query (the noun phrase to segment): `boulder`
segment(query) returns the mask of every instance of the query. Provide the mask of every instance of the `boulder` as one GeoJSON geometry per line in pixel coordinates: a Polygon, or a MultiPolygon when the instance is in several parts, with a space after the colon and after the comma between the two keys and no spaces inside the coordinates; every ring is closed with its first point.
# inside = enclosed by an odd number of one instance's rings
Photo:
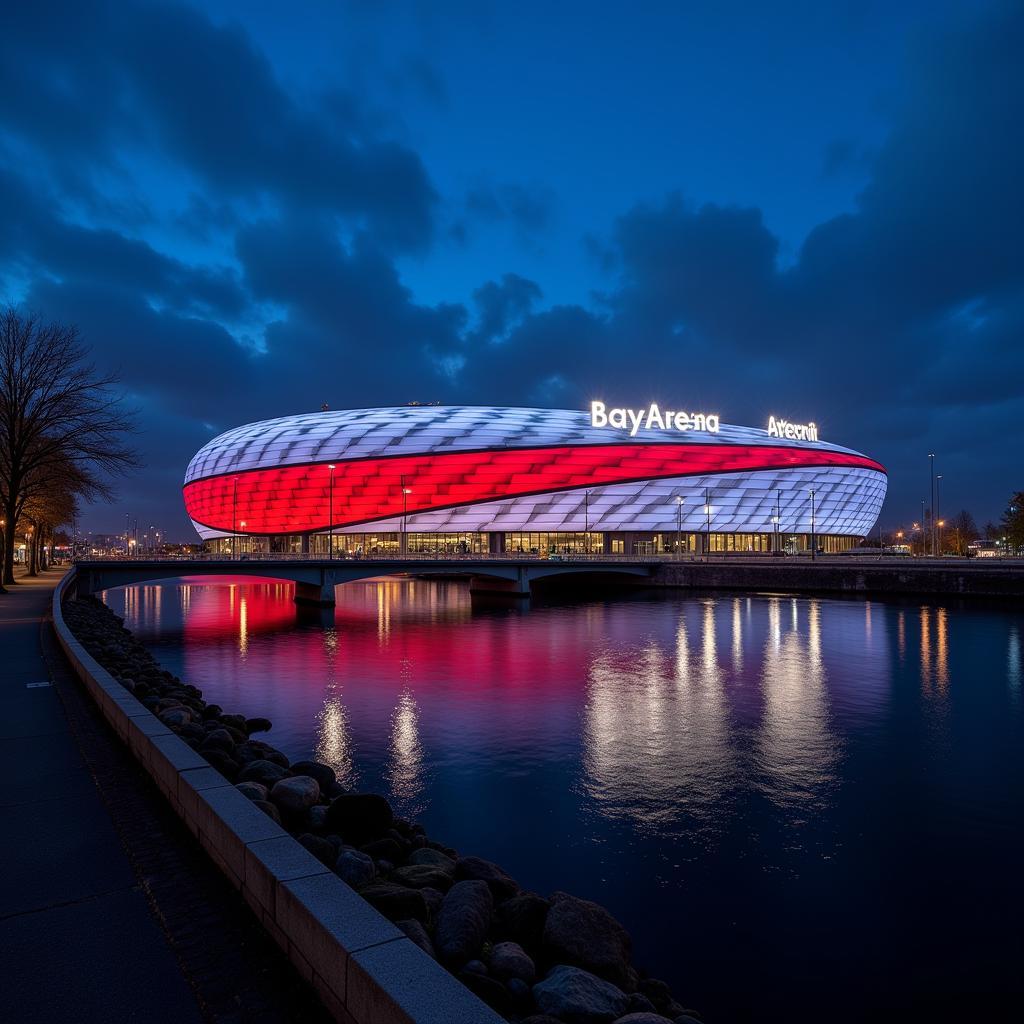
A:
{"type": "Polygon", "coordinates": [[[346,848],[341,850],[336,859],[334,867],[335,872],[344,881],[355,889],[372,881],[376,875],[376,869],[372,858],[366,854],[352,848],[346,848]]]}
{"type": "Polygon", "coordinates": [[[399,862],[403,857],[402,847],[390,836],[361,845],[360,849],[376,860],[385,860],[395,863],[399,862]]]}
{"type": "Polygon", "coordinates": [[[407,859],[409,865],[427,865],[441,869],[453,877],[455,870],[455,861],[440,851],[427,847],[422,847],[413,851],[407,859]]]}
{"type": "Polygon", "coordinates": [[[291,768],[293,774],[310,776],[316,780],[322,791],[336,781],[334,769],[325,764],[310,760],[305,760],[292,763],[291,768]]]}
{"type": "Polygon", "coordinates": [[[241,793],[251,800],[260,800],[265,801],[268,797],[268,790],[266,786],[253,781],[245,781],[237,784],[236,787],[241,793]]]}
{"type": "Polygon", "coordinates": [[[440,890],[429,887],[424,887],[418,891],[421,893],[429,911],[429,919],[435,922],[439,913],[444,899],[444,893],[440,890]]]}
{"type": "Polygon", "coordinates": [[[270,731],[272,728],[272,724],[270,720],[264,717],[245,718],[243,731],[248,735],[253,733],[270,731]]]}
{"type": "Polygon", "coordinates": [[[163,723],[172,729],[181,727],[191,723],[193,719],[193,713],[188,709],[182,706],[173,706],[159,712],[158,716],[163,723]]]}
{"type": "Polygon", "coordinates": [[[500,980],[506,981],[514,977],[530,984],[536,980],[536,969],[533,961],[520,945],[514,942],[508,941],[495,944],[492,950],[490,960],[490,972],[500,980]]]}
{"type": "Polygon", "coordinates": [[[640,1012],[631,1012],[617,1019],[613,1024],[674,1024],[669,1018],[655,1012],[642,1011],[640,1012]]]}
{"type": "Polygon", "coordinates": [[[672,1000],[671,990],[665,981],[655,978],[643,978],[638,981],[637,988],[638,992],[649,999],[656,1010],[664,1010],[672,1000]]]}
{"type": "Polygon", "coordinates": [[[640,991],[637,991],[629,993],[629,1013],[657,1013],[657,1009],[650,999],[640,991]]]}
{"type": "Polygon", "coordinates": [[[493,898],[487,883],[481,880],[464,880],[454,884],[445,896],[438,914],[434,938],[435,946],[442,961],[452,964],[462,964],[478,955],[489,929],[493,905],[493,898]]]}
{"type": "Polygon", "coordinates": [[[251,761],[241,767],[238,778],[239,781],[253,781],[258,782],[268,787],[273,787],[276,783],[289,776],[288,770],[268,760],[259,759],[251,761]]]}
{"type": "Polygon", "coordinates": [[[321,804],[308,808],[306,819],[307,826],[314,832],[320,832],[324,831],[326,824],[327,807],[321,804]]]}
{"type": "Polygon", "coordinates": [[[604,908],[593,902],[577,898],[564,893],[554,893],[551,899],[551,907],[546,917],[542,937],[542,948],[544,957],[548,963],[576,966],[618,985],[627,985],[632,981],[629,968],[630,940],[627,931],[604,908]]]}
{"type": "Polygon", "coordinates": [[[518,884],[505,873],[498,865],[478,857],[459,858],[456,863],[455,874],[456,880],[477,880],[486,882],[496,902],[499,903],[513,896],[520,891],[518,884]]]}
{"type": "Polygon", "coordinates": [[[308,776],[294,776],[277,781],[270,791],[270,799],[283,810],[293,815],[299,815],[316,805],[320,797],[320,790],[316,780],[308,776]]]}
{"type": "Polygon", "coordinates": [[[383,836],[390,829],[393,819],[393,813],[390,805],[384,797],[376,794],[363,794],[347,793],[337,796],[328,807],[326,826],[329,830],[339,833],[349,842],[357,846],[383,836]]]}
{"type": "Polygon", "coordinates": [[[412,864],[396,869],[391,876],[401,884],[419,889],[428,887],[443,891],[447,890],[452,886],[453,881],[450,875],[439,868],[429,865],[412,864]]]}
{"type": "Polygon", "coordinates": [[[547,900],[534,893],[521,893],[504,902],[496,909],[495,917],[498,934],[502,937],[516,942],[527,949],[539,952],[545,921],[550,905],[547,900]]]}
{"type": "Polygon", "coordinates": [[[606,1024],[622,1016],[628,1006],[628,997],[613,984],[582,969],[566,965],[560,965],[553,968],[544,980],[534,985],[532,990],[537,1006],[542,1012],[558,1018],[566,1024],[606,1024]]]}
{"type": "Polygon", "coordinates": [[[230,754],[234,752],[235,743],[227,730],[222,728],[214,728],[204,734],[203,743],[203,748],[218,749],[230,754]]]}
{"type": "Polygon", "coordinates": [[[504,983],[517,1006],[521,1007],[525,1007],[532,1003],[532,997],[531,986],[524,981],[518,978],[510,978],[504,983]]]}
{"type": "Polygon", "coordinates": [[[303,846],[327,867],[333,869],[337,861],[338,852],[328,840],[310,833],[303,833],[297,837],[299,843],[303,846]]]}
{"type": "Polygon", "coordinates": [[[252,802],[277,823],[281,825],[281,818],[277,808],[272,802],[261,800],[256,800],[252,802]]]}
{"type": "Polygon", "coordinates": [[[393,921],[403,920],[412,918],[425,923],[428,918],[427,904],[421,891],[408,888],[390,882],[374,881],[359,890],[360,895],[386,917],[393,921]]]}
{"type": "Polygon", "coordinates": [[[414,919],[396,921],[397,927],[403,931],[414,943],[432,958],[436,960],[436,952],[427,930],[421,922],[414,919]]]}
{"type": "Polygon", "coordinates": [[[467,962],[462,969],[465,972],[486,976],[489,972],[487,965],[482,961],[478,959],[474,959],[467,962]]]}
{"type": "Polygon", "coordinates": [[[202,754],[213,768],[217,770],[229,780],[233,781],[237,777],[240,766],[235,760],[222,750],[216,749],[202,749],[202,754]]]}
{"type": "Polygon", "coordinates": [[[512,999],[510,994],[502,983],[486,975],[463,969],[456,976],[462,983],[500,1015],[507,1017],[512,1013],[512,999]]]}

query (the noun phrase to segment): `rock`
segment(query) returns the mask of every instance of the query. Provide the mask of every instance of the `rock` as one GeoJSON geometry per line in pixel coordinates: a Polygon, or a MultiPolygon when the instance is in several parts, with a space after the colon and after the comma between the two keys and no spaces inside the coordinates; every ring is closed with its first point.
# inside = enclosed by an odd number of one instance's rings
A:
{"type": "Polygon", "coordinates": [[[360,849],[376,860],[387,860],[393,863],[401,861],[403,857],[402,847],[393,839],[388,836],[362,845],[360,849]]]}
{"type": "Polygon", "coordinates": [[[496,902],[500,902],[513,896],[520,891],[518,884],[505,873],[498,865],[478,857],[468,857],[459,859],[456,863],[455,876],[457,880],[479,880],[487,883],[496,902]]]}
{"type": "Polygon", "coordinates": [[[281,825],[281,818],[277,808],[272,802],[261,800],[256,800],[252,802],[262,810],[277,823],[281,825]]]}
{"type": "Polygon", "coordinates": [[[221,750],[228,754],[232,754],[235,748],[235,744],[227,730],[222,728],[215,728],[204,734],[203,746],[208,748],[221,750]]]}
{"type": "Polygon", "coordinates": [[[392,825],[393,813],[389,803],[384,797],[376,794],[360,794],[348,793],[336,797],[329,806],[326,820],[328,829],[338,832],[348,841],[358,846],[384,835],[392,825]]]}
{"type": "Polygon", "coordinates": [[[263,717],[245,718],[243,730],[247,735],[257,732],[265,732],[272,730],[272,723],[267,719],[263,717]]]}
{"type": "Polygon", "coordinates": [[[250,742],[244,742],[237,745],[233,755],[243,764],[264,759],[264,751],[263,747],[250,742]]]}
{"type": "Polygon", "coordinates": [[[354,849],[344,849],[338,854],[334,867],[335,872],[348,884],[354,888],[358,888],[370,882],[376,875],[376,870],[373,860],[366,854],[354,849]]]}
{"type": "Polygon", "coordinates": [[[496,1011],[503,1016],[509,1016],[512,1010],[512,1000],[509,992],[502,983],[493,978],[463,969],[456,976],[462,983],[496,1011]]]}
{"type": "Polygon", "coordinates": [[[175,706],[159,712],[158,716],[162,722],[170,728],[179,728],[191,723],[193,719],[192,711],[182,706],[175,706]]]}
{"type": "Polygon", "coordinates": [[[649,998],[641,992],[637,991],[629,993],[629,1013],[656,1013],[657,1009],[649,998]]]}
{"type": "Polygon", "coordinates": [[[272,788],[280,780],[290,777],[287,769],[267,760],[259,759],[243,765],[239,773],[239,781],[255,781],[272,788]]]}
{"type": "Polygon", "coordinates": [[[655,978],[646,978],[638,980],[637,991],[647,997],[658,1011],[665,1009],[672,1000],[672,996],[669,986],[662,980],[655,978]]]}
{"type": "Polygon", "coordinates": [[[205,719],[218,719],[222,713],[222,708],[216,704],[208,704],[204,709],[201,716],[205,719]]]}
{"type": "Polygon", "coordinates": [[[454,876],[456,862],[443,853],[433,849],[425,847],[414,850],[408,857],[408,865],[427,865],[442,869],[448,874],[454,876]]]}
{"type": "Polygon", "coordinates": [[[655,1012],[642,1011],[640,1012],[631,1012],[621,1017],[617,1018],[614,1024],[674,1024],[669,1018],[655,1012]]]}
{"type": "Polygon", "coordinates": [[[631,980],[629,968],[630,940],[627,932],[604,908],[595,903],[562,893],[554,893],[551,899],[552,904],[545,921],[542,939],[543,954],[547,962],[579,967],[618,985],[627,985],[631,980]]]}
{"type": "Polygon", "coordinates": [[[386,917],[393,921],[412,918],[425,923],[428,918],[427,904],[421,891],[407,888],[393,883],[379,881],[375,881],[359,889],[360,895],[386,917]]]}
{"type": "Polygon", "coordinates": [[[245,781],[237,784],[236,788],[244,795],[251,800],[257,800],[266,801],[268,797],[268,790],[266,786],[253,781],[245,781]]]}
{"type": "Polygon", "coordinates": [[[294,776],[289,778],[285,778],[276,783],[270,791],[270,799],[283,810],[293,815],[299,815],[316,805],[320,797],[320,790],[316,780],[308,776],[294,776]]]}
{"type": "Polygon", "coordinates": [[[536,970],[534,962],[518,943],[507,941],[495,944],[492,950],[490,960],[490,970],[493,975],[503,981],[513,978],[517,978],[529,984],[534,983],[536,976],[536,970]]]}
{"type": "Polygon", "coordinates": [[[245,720],[244,716],[236,714],[226,714],[222,713],[220,717],[223,724],[244,732],[245,728],[245,720]]]}
{"type": "Polygon", "coordinates": [[[310,833],[305,833],[298,836],[298,842],[303,846],[328,868],[334,869],[338,856],[338,852],[328,840],[310,833]]]}
{"type": "Polygon", "coordinates": [[[539,952],[545,921],[550,905],[547,900],[534,893],[521,893],[500,904],[495,914],[498,935],[502,937],[516,942],[525,948],[539,952]]]}
{"type": "Polygon", "coordinates": [[[322,792],[336,781],[335,771],[328,765],[310,760],[305,760],[292,763],[291,770],[295,775],[305,775],[315,778],[322,792]]]}
{"type": "Polygon", "coordinates": [[[428,887],[442,891],[446,891],[451,888],[453,881],[450,875],[439,868],[429,865],[412,864],[396,869],[392,875],[395,881],[417,889],[428,887]]]}
{"type": "Polygon", "coordinates": [[[218,749],[202,750],[203,755],[213,768],[217,770],[229,780],[234,781],[237,777],[240,766],[236,761],[223,751],[218,749]]]}
{"type": "Polygon", "coordinates": [[[415,919],[396,921],[397,927],[403,931],[413,942],[432,958],[436,959],[436,952],[427,930],[421,922],[415,919]]]}
{"type": "Polygon", "coordinates": [[[531,986],[519,978],[510,978],[504,983],[515,1003],[520,1006],[526,1006],[532,1002],[532,997],[531,986]]]}
{"type": "Polygon", "coordinates": [[[437,916],[444,899],[444,893],[440,890],[429,887],[425,887],[419,890],[425,900],[430,916],[430,920],[436,921],[437,916]]]}
{"type": "Polygon", "coordinates": [[[315,832],[320,832],[324,830],[326,823],[327,807],[321,804],[308,808],[306,819],[308,827],[315,832]]]}
{"type": "Polygon", "coordinates": [[[544,980],[534,985],[532,991],[537,1005],[542,1012],[557,1017],[567,1024],[604,1024],[615,1020],[624,1013],[628,1005],[628,997],[612,983],[574,966],[560,965],[553,968],[544,980]]]}
{"type": "Polygon", "coordinates": [[[266,746],[263,749],[263,759],[268,760],[286,769],[290,768],[290,762],[286,755],[272,747],[266,746]]]}
{"type": "Polygon", "coordinates": [[[463,971],[484,976],[489,974],[487,965],[482,961],[478,959],[474,959],[467,962],[462,969],[463,971]]]}
{"type": "Polygon", "coordinates": [[[493,898],[487,883],[481,880],[464,880],[454,884],[445,896],[438,914],[434,938],[435,946],[442,961],[453,964],[464,963],[477,955],[488,932],[493,906],[493,898]]]}

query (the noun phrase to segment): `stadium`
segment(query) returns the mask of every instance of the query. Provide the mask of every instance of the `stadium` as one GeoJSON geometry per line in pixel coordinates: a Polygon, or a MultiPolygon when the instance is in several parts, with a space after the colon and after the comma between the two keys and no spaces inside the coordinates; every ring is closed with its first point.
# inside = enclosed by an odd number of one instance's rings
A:
{"type": "Polygon", "coordinates": [[[209,441],[190,462],[182,491],[187,511],[209,550],[225,552],[288,552],[326,555],[441,554],[699,554],[705,552],[761,553],[847,550],[868,534],[876,521],[886,493],[886,472],[878,462],[856,451],[819,440],[817,426],[770,417],[764,428],[729,425],[716,414],[649,407],[640,410],[610,407],[596,400],[585,410],[420,405],[298,414],[239,426],[209,441]]]}

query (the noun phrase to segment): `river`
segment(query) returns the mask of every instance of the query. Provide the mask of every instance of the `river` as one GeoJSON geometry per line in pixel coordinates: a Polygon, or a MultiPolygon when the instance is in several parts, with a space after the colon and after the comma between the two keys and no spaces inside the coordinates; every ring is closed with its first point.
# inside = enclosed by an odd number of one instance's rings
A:
{"type": "Polygon", "coordinates": [[[104,598],[162,663],[226,709],[272,719],[271,741],[294,760],[312,756],[330,763],[344,783],[387,794],[400,814],[422,822],[433,838],[499,863],[525,887],[545,894],[560,888],[605,904],[633,933],[635,963],[671,982],[678,996],[712,1022],[853,1020],[870,1014],[951,1018],[1021,996],[1024,905],[1024,615],[1014,606],[855,600],[792,596],[637,592],[515,608],[474,608],[465,583],[389,580],[340,586],[335,611],[297,618],[290,585],[272,583],[184,581],[108,592],[104,598]]]}

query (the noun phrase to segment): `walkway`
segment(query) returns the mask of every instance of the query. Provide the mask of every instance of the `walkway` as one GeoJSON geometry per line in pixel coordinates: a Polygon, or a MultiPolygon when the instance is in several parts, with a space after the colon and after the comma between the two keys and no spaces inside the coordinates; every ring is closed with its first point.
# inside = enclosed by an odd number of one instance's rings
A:
{"type": "Polygon", "coordinates": [[[95,711],[57,647],[46,619],[58,573],[52,572],[0,594],[0,761],[5,768],[0,797],[0,977],[0,1021],[132,1021],[159,1022],[323,1020],[323,1013],[308,990],[211,865],[95,711]]]}

